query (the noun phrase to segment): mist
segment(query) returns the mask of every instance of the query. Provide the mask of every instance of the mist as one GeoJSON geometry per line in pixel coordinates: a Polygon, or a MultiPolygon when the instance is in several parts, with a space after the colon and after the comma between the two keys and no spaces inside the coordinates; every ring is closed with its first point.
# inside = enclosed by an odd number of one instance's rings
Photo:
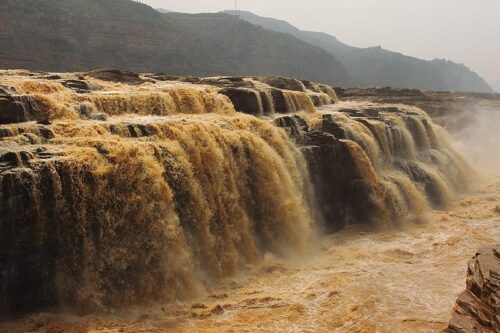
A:
{"type": "Polygon", "coordinates": [[[464,113],[459,117],[464,117],[465,126],[460,129],[451,132],[453,138],[459,150],[463,152],[474,165],[480,173],[488,178],[500,176],[500,151],[499,147],[500,139],[500,109],[486,106],[478,106],[472,110],[464,113]]]}

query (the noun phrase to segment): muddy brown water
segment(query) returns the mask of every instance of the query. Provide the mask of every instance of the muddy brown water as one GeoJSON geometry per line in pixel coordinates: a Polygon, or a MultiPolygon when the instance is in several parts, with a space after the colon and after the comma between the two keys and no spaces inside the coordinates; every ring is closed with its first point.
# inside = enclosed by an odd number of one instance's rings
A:
{"type": "Polygon", "coordinates": [[[191,300],[174,304],[130,309],[106,315],[78,317],[61,314],[36,314],[17,322],[0,324],[0,332],[93,332],[98,333],[127,332],[440,332],[447,324],[455,298],[465,286],[466,262],[479,247],[500,242],[500,179],[491,182],[475,194],[464,196],[456,201],[453,208],[447,211],[434,211],[428,215],[426,223],[395,230],[375,231],[360,227],[352,227],[333,235],[324,237],[310,253],[294,261],[267,256],[263,263],[246,275],[226,280],[206,294],[191,300]]]}

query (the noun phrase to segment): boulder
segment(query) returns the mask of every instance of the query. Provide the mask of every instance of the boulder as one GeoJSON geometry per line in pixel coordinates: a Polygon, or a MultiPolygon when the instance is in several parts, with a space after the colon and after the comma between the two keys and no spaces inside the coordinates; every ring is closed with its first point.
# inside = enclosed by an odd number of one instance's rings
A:
{"type": "Polygon", "coordinates": [[[226,96],[230,99],[234,106],[237,111],[245,113],[254,115],[258,115],[263,114],[263,109],[262,100],[259,92],[253,89],[245,88],[225,88],[220,90],[220,93],[226,96]]]}
{"type": "Polygon", "coordinates": [[[90,92],[90,87],[86,81],[82,80],[60,80],[62,81],[58,81],[66,87],[69,88],[78,93],[83,93],[90,92]]]}
{"type": "Polygon", "coordinates": [[[3,88],[0,92],[0,124],[18,123],[21,122],[30,121],[35,119],[32,102],[29,96],[23,95],[12,94],[8,92],[3,88]]]}
{"type": "MultiPolygon", "coordinates": [[[[292,138],[296,143],[301,144],[305,144],[308,140],[306,133],[308,132],[308,128],[307,124],[300,116],[294,115],[288,115],[284,116],[280,116],[274,120],[275,125],[281,128],[284,128],[290,138],[292,138]]],[[[307,134],[310,136],[310,133],[307,134]]]]}
{"type": "Polygon", "coordinates": [[[338,98],[336,93],[334,89],[328,85],[316,83],[310,81],[304,80],[300,81],[304,84],[306,88],[314,92],[318,93],[322,93],[328,95],[330,98],[332,103],[334,103],[338,102],[338,98]]]}
{"type": "Polygon", "coordinates": [[[280,89],[290,90],[295,91],[306,92],[306,88],[304,84],[300,81],[299,80],[281,77],[259,77],[258,80],[267,84],[272,87],[280,89]]]}
{"type": "Polygon", "coordinates": [[[0,85],[0,95],[9,95],[16,94],[17,92],[13,87],[3,86],[5,85],[0,85]]]}
{"type": "Polygon", "coordinates": [[[473,258],[469,261],[467,275],[466,290],[458,296],[449,325],[443,332],[446,333],[493,333],[500,332],[500,245],[496,245],[495,247],[483,248],[479,250],[473,258]]]}
{"type": "Polygon", "coordinates": [[[311,93],[307,95],[311,98],[311,99],[315,107],[319,107],[323,105],[323,104],[322,100],[318,94],[311,94],[311,93]]]}
{"type": "MultiPolygon", "coordinates": [[[[374,223],[383,215],[378,199],[380,195],[380,185],[376,179],[365,177],[366,170],[360,168],[356,149],[353,150],[353,146],[358,146],[353,142],[335,136],[344,133],[335,131],[329,132],[309,129],[306,122],[297,115],[289,115],[275,119],[275,125],[284,128],[287,132],[300,146],[306,160],[317,206],[316,210],[320,216],[316,216],[327,232],[335,232],[344,228],[347,224],[362,223],[374,223]]],[[[336,124],[326,115],[323,120],[322,129],[334,128],[336,124]]]]}
{"type": "Polygon", "coordinates": [[[122,71],[114,69],[99,69],[86,73],[86,75],[100,80],[132,84],[140,84],[144,82],[144,80],[140,78],[138,74],[132,72],[126,71],[122,71]]]}
{"type": "Polygon", "coordinates": [[[357,164],[356,157],[352,152],[352,142],[335,138],[333,135],[324,132],[312,131],[307,134],[309,144],[301,147],[307,162],[318,208],[322,215],[321,219],[327,232],[335,232],[341,230],[348,224],[375,224],[383,214],[378,198],[380,194],[379,183],[364,176],[363,172],[357,164]]]}
{"type": "Polygon", "coordinates": [[[274,108],[275,112],[280,113],[285,113],[289,112],[288,108],[283,91],[279,89],[275,88],[270,89],[270,91],[272,97],[274,106],[274,108]]]}

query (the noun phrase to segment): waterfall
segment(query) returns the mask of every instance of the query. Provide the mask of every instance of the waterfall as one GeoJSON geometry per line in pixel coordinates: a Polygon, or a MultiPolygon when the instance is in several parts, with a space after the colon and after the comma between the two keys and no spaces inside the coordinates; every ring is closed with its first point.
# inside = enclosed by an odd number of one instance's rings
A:
{"type": "Polygon", "coordinates": [[[258,263],[266,253],[285,255],[304,252],[322,227],[332,232],[352,223],[367,223],[388,227],[419,219],[429,207],[445,207],[454,192],[467,190],[470,171],[467,163],[452,147],[444,132],[421,110],[407,107],[382,107],[375,105],[346,109],[330,87],[293,79],[223,78],[189,79],[191,83],[161,79],[143,79],[140,84],[125,84],[66,74],[57,75],[58,80],[13,73],[0,75],[0,185],[0,314],[15,314],[42,309],[64,308],[84,312],[106,308],[182,299],[198,292],[219,279],[244,271],[247,266],[258,263]]]}

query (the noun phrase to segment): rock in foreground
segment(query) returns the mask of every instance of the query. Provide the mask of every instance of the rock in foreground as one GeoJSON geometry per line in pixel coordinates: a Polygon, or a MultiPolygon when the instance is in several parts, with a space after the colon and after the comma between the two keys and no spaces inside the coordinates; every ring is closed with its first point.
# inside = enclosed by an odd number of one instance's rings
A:
{"type": "Polygon", "coordinates": [[[467,276],[467,289],[458,296],[451,320],[444,333],[489,333],[500,332],[500,245],[490,248],[484,248],[479,250],[476,254],[469,262],[467,276]]]}

